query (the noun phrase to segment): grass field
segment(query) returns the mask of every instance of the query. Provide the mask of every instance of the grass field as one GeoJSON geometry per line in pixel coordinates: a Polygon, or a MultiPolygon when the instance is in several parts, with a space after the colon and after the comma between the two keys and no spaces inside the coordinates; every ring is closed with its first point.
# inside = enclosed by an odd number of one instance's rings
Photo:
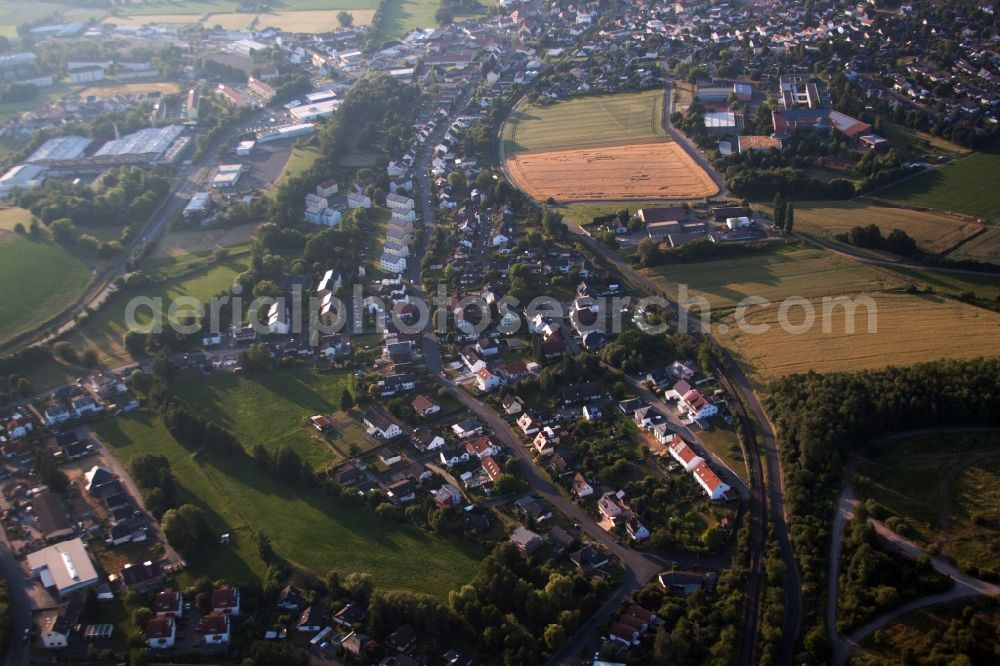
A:
{"type": "Polygon", "coordinates": [[[783,248],[779,250],[721,260],[663,266],[644,270],[644,273],[661,285],[671,299],[678,299],[680,285],[687,285],[689,296],[705,298],[713,308],[723,314],[748,296],[758,296],[774,301],[791,296],[807,298],[836,294],[878,290],[904,286],[905,281],[886,272],[817,249],[783,248]]]}
{"type": "Polygon", "coordinates": [[[92,274],[86,265],[61,246],[49,240],[35,239],[20,235],[5,228],[25,219],[20,213],[12,212],[19,209],[0,211],[0,284],[5,285],[0,297],[0,310],[5,314],[0,320],[0,340],[4,340],[40,325],[61,312],[83,293],[92,274]]]}
{"type": "MultiPolygon", "coordinates": [[[[744,318],[749,325],[767,325],[768,332],[753,334],[733,325],[732,317],[725,320],[717,328],[719,341],[733,352],[738,361],[749,369],[751,378],[759,384],[791,373],[852,371],[879,368],[891,365],[909,365],[941,358],[958,359],[1000,355],[1000,314],[939,296],[874,292],[852,295],[858,297],[870,296],[874,303],[878,316],[870,317],[867,309],[860,306],[852,319],[846,316],[842,307],[833,311],[828,332],[823,332],[823,307],[819,296],[809,299],[816,316],[815,324],[802,334],[787,332],[779,326],[779,306],[775,304],[750,310],[744,318]],[[851,333],[846,324],[853,319],[855,330],[851,333]],[[869,321],[876,325],[875,333],[869,333],[869,321]]],[[[804,320],[803,307],[793,307],[787,315],[791,325],[800,325],[804,320]]]]}
{"type": "Polygon", "coordinates": [[[943,253],[982,229],[982,225],[975,221],[943,213],[919,211],[875,205],[857,201],[842,202],[795,203],[795,230],[822,236],[831,237],[840,233],[847,233],[852,227],[876,224],[886,236],[895,228],[903,230],[916,240],[920,249],[932,253],[943,253]]]}
{"type": "Polygon", "coordinates": [[[668,140],[661,126],[663,93],[660,89],[644,92],[582,97],[544,106],[529,106],[515,112],[504,128],[504,144],[507,157],[523,152],[551,151],[668,140]]]}
{"type": "Polygon", "coordinates": [[[234,433],[250,451],[258,443],[273,451],[287,444],[316,469],[322,468],[335,460],[349,457],[352,443],[362,450],[373,448],[356,429],[334,443],[344,450],[336,453],[308,423],[309,416],[320,414],[329,415],[338,410],[339,400],[344,389],[352,385],[350,373],[320,373],[307,370],[297,370],[243,375],[225,374],[206,379],[200,378],[177,382],[176,393],[195,409],[201,411],[234,433]]]}
{"type": "Polygon", "coordinates": [[[902,204],[958,213],[991,220],[1000,218],[1000,191],[996,186],[996,176],[1000,171],[1000,149],[995,147],[986,151],[976,152],[960,158],[952,164],[936,169],[932,169],[875,194],[877,198],[902,204]]]}
{"type": "MultiPolygon", "coordinates": [[[[340,26],[337,16],[343,10],[333,9],[318,9],[314,10],[281,11],[252,14],[236,12],[211,14],[202,23],[209,27],[220,26],[226,29],[248,29],[252,24],[255,31],[267,28],[275,28],[294,33],[314,33],[330,31],[340,26]]],[[[352,15],[354,25],[370,25],[374,13],[374,9],[359,9],[352,8],[345,10],[352,15]]]]}
{"type": "Polygon", "coordinates": [[[852,481],[860,499],[873,499],[889,512],[905,521],[909,535],[926,548],[939,549],[963,568],[976,567],[1000,571],[1000,436],[981,434],[925,437],[913,440],[894,442],[887,450],[862,461],[852,481]]]}
{"type": "Polygon", "coordinates": [[[203,230],[171,230],[158,244],[156,249],[151,256],[152,259],[181,256],[191,253],[209,253],[217,247],[231,248],[249,243],[253,238],[258,225],[252,223],[235,227],[203,230]]]}
{"type": "Polygon", "coordinates": [[[190,574],[225,578],[238,582],[258,580],[266,570],[250,534],[250,529],[266,533],[278,555],[321,574],[333,568],[343,576],[354,571],[370,572],[379,588],[412,590],[442,597],[451,589],[471,579],[484,553],[469,545],[450,542],[407,525],[382,522],[369,510],[336,500],[307,489],[289,486],[254,468],[250,460],[197,461],[167,433],[159,418],[142,411],[102,423],[96,431],[126,465],[139,453],[150,452],[166,456],[190,500],[205,509],[216,532],[231,532],[234,544],[217,547],[191,564],[190,574]]]}
{"type": "Polygon", "coordinates": [[[983,273],[978,275],[964,274],[952,274],[930,271],[925,271],[902,268],[892,268],[890,272],[915,283],[922,288],[927,287],[938,293],[945,293],[957,296],[969,292],[974,293],[978,298],[996,301],[1000,296],[1000,275],[983,273]]]}
{"type": "MultiPolygon", "coordinates": [[[[125,292],[116,296],[78,329],[68,336],[67,340],[81,349],[92,347],[97,351],[100,362],[112,365],[119,365],[130,360],[123,346],[124,336],[128,329],[125,321],[126,309],[130,300],[137,296],[162,299],[164,317],[169,304],[178,296],[190,296],[207,303],[211,297],[231,287],[236,276],[249,266],[249,257],[234,257],[186,277],[165,281],[141,292],[125,292]]],[[[149,308],[143,307],[136,311],[137,324],[147,326],[153,319],[149,308]]]]}
{"type": "MultiPolygon", "coordinates": [[[[377,37],[377,43],[380,44],[386,41],[400,39],[413,30],[419,28],[433,28],[437,26],[435,15],[441,4],[435,0],[385,0],[385,18],[383,22],[382,30],[377,37]]],[[[456,22],[462,20],[462,16],[457,15],[455,18],[456,22]]]]}
{"type": "Polygon", "coordinates": [[[320,153],[318,146],[298,146],[293,148],[286,164],[282,171],[273,183],[272,187],[276,188],[289,178],[301,174],[313,165],[319,157],[320,153]]]}

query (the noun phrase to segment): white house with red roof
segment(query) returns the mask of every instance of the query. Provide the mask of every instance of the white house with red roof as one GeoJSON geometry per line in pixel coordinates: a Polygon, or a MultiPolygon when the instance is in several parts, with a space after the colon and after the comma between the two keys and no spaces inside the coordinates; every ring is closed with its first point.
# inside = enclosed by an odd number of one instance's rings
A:
{"type": "Polygon", "coordinates": [[[723,482],[709,466],[703,461],[693,468],[693,475],[695,479],[712,500],[718,500],[723,498],[726,492],[730,490],[730,486],[723,482]]]}
{"type": "Polygon", "coordinates": [[[466,443],[466,449],[470,456],[476,456],[478,459],[483,460],[489,457],[498,455],[501,451],[500,447],[491,441],[488,437],[481,436],[466,443]]]}
{"type": "Polygon", "coordinates": [[[718,407],[711,403],[701,392],[696,389],[691,389],[681,397],[681,402],[682,406],[694,419],[701,420],[718,414],[718,407]]]}
{"type": "Polygon", "coordinates": [[[690,472],[700,464],[704,463],[704,459],[697,454],[687,443],[677,437],[673,443],[669,445],[668,449],[672,457],[684,467],[685,471],[690,472]]]}

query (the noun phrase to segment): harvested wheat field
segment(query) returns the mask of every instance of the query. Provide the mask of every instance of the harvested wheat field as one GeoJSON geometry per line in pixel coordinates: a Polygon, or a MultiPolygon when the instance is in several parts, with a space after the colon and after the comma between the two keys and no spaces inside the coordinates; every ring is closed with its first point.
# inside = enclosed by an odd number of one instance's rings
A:
{"type": "MultiPolygon", "coordinates": [[[[870,297],[876,305],[875,333],[868,333],[869,314],[865,307],[857,307],[853,332],[848,332],[846,322],[850,320],[842,307],[832,310],[828,332],[823,332],[823,306],[820,298],[810,299],[816,314],[815,324],[802,334],[787,333],[778,324],[779,304],[774,304],[749,311],[744,318],[748,324],[769,325],[768,332],[754,334],[733,325],[733,316],[722,320],[729,330],[717,327],[716,336],[721,344],[732,351],[740,363],[749,368],[752,379],[760,384],[782,376],[813,370],[822,373],[880,368],[892,365],[910,365],[942,358],[959,359],[1000,355],[1000,314],[939,296],[896,293],[851,294],[851,298],[870,297]]],[[[788,320],[793,325],[801,325],[804,319],[804,309],[797,306],[788,311],[788,320]]]]}
{"type": "MultiPolygon", "coordinates": [[[[341,10],[334,9],[330,10],[304,10],[282,11],[253,14],[235,12],[231,13],[215,13],[206,18],[204,24],[208,26],[220,25],[227,29],[244,29],[254,23],[253,28],[259,30],[267,28],[275,28],[294,33],[313,33],[333,30],[340,25],[337,16],[341,10]]],[[[375,10],[361,9],[348,9],[347,12],[353,16],[353,25],[370,25],[375,10]]]]}
{"type": "Polygon", "coordinates": [[[661,142],[518,154],[509,159],[508,166],[514,184],[536,199],[553,198],[559,202],[611,200],[688,199],[715,195],[718,190],[711,178],[675,143],[661,142]]]}

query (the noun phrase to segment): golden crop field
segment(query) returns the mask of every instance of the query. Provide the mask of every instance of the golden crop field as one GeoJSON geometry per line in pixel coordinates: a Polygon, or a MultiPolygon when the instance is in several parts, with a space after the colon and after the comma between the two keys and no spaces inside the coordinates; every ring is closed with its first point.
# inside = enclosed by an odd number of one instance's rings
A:
{"type": "Polygon", "coordinates": [[[575,201],[673,199],[690,199],[714,195],[719,191],[710,176],[702,170],[682,148],[675,143],[661,142],[559,151],[520,153],[508,160],[508,168],[515,185],[537,199],[555,198],[558,202],[575,201]]]}
{"type": "Polygon", "coordinates": [[[124,16],[108,16],[101,22],[121,26],[139,26],[151,24],[168,25],[191,25],[196,23],[202,18],[202,14],[192,13],[186,14],[143,14],[124,16]]]}
{"type": "Polygon", "coordinates": [[[852,227],[876,224],[886,236],[894,229],[900,229],[912,236],[922,250],[932,253],[943,253],[981,230],[982,226],[978,221],[950,214],[931,211],[918,211],[900,207],[881,206],[859,201],[841,202],[795,203],[795,228],[800,231],[830,237],[840,233],[847,233],[852,227]]]}
{"type": "MultiPolygon", "coordinates": [[[[858,308],[854,320],[854,332],[849,332],[847,322],[851,321],[842,308],[834,308],[827,331],[821,323],[823,309],[822,298],[809,298],[816,314],[816,323],[801,335],[787,332],[779,326],[779,306],[775,304],[747,311],[745,321],[750,325],[769,325],[767,333],[753,334],[735,326],[733,317],[723,320],[727,330],[717,326],[716,336],[748,371],[755,382],[762,383],[792,373],[852,371],[879,368],[891,365],[909,365],[941,358],[958,359],[1000,355],[1000,314],[939,296],[871,292],[853,297],[871,297],[875,306],[875,333],[868,332],[869,314],[865,307],[858,308]]],[[[787,317],[793,325],[802,324],[804,316],[803,307],[792,307],[787,317]]]]}
{"type": "Polygon", "coordinates": [[[987,262],[1000,263],[1000,227],[990,227],[978,236],[965,243],[948,256],[952,259],[963,260],[968,259],[987,262]]]}
{"type": "MultiPolygon", "coordinates": [[[[342,10],[306,10],[282,11],[253,14],[235,12],[227,13],[215,13],[207,16],[203,22],[208,27],[219,25],[226,29],[246,29],[256,20],[255,29],[278,28],[284,31],[296,33],[309,33],[330,31],[340,25],[336,15],[342,10]]],[[[354,25],[369,25],[374,15],[374,10],[348,9],[354,20],[354,25]]]]}
{"type": "Polygon", "coordinates": [[[810,248],[785,248],[780,250],[718,260],[662,266],[643,270],[644,274],[661,286],[672,300],[677,300],[680,284],[686,285],[690,296],[705,298],[713,308],[726,312],[745,298],[752,296],[761,297],[774,301],[793,296],[808,298],[865,291],[878,291],[905,286],[909,281],[902,277],[822,250],[810,248]]]}

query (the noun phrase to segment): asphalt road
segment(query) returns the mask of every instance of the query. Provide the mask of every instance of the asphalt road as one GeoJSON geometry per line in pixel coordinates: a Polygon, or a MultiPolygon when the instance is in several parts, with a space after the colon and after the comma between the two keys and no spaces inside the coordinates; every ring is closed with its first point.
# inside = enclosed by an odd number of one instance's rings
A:
{"type": "Polygon", "coordinates": [[[32,622],[31,604],[25,588],[24,578],[25,574],[12,553],[11,546],[4,531],[0,539],[0,570],[7,581],[10,599],[11,629],[11,635],[6,638],[8,644],[4,658],[4,666],[23,666],[29,663],[30,655],[30,643],[24,642],[22,636],[25,630],[32,627],[32,622]]]}

